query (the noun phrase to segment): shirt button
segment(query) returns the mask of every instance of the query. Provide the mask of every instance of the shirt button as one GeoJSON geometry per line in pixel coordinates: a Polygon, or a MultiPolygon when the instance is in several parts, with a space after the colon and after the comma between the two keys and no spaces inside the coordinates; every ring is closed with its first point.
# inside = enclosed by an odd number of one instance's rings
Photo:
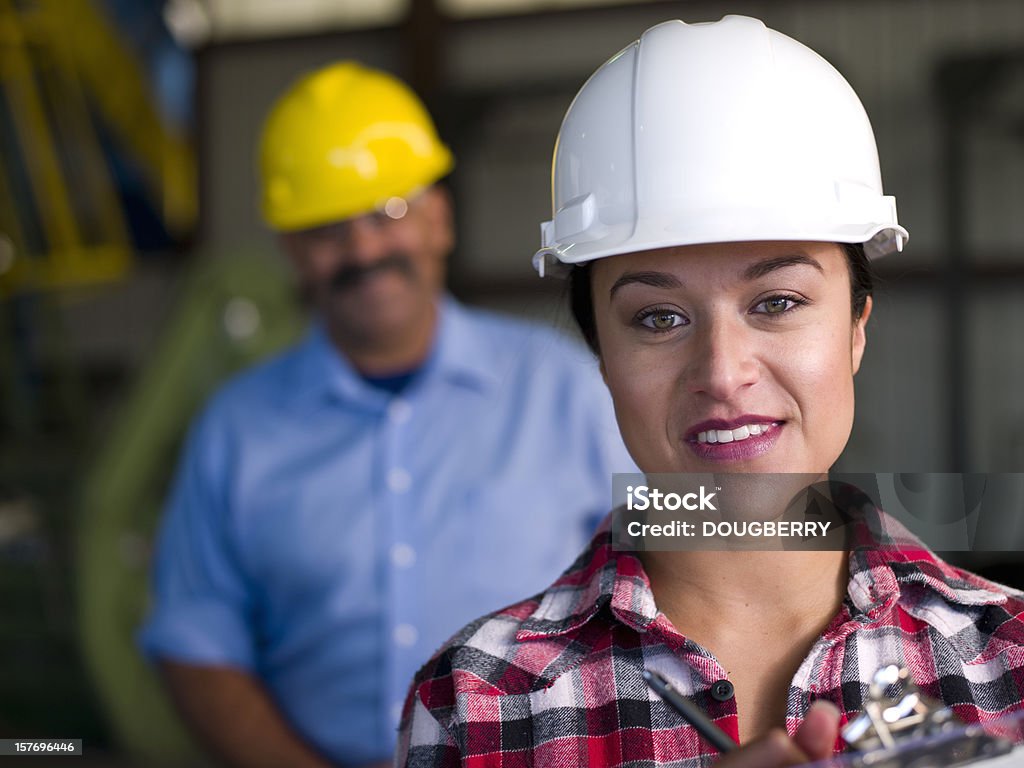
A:
{"type": "Polygon", "coordinates": [[[395,543],[390,550],[390,557],[392,565],[397,568],[409,568],[415,563],[416,557],[416,552],[411,546],[405,543],[395,543]]]}
{"type": "Polygon", "coordinates": [[[388,486],[391,491],[395,493],[404,493],[411,487],[411,476],[406,470],[399,468],[394,468],[389,471],[387,479],[388,486]]]}
{"type": "Polygon", "coordinates": [[[399,624],[394,627],[393,634],[393,638],[396,645],[406,648],[412,647],[416,642],[418,638],[418,632],[416,628],[409,624],[399,624]]]}
{"type": "Polygon", "coordinates": [[[388,405],[388,417],[391,423],[396,424],[402,424],[409,420],[412,409],[410,404],[406,401],[397,397],[388,405]]]}
{"type": "Polygon", "coordinates": [[[724,702],[730,699],[734,694],[734,686],[727,680],[723,679],[712,683],[710,690],[711,696],[716,700],[720,702],[724,702]]]}

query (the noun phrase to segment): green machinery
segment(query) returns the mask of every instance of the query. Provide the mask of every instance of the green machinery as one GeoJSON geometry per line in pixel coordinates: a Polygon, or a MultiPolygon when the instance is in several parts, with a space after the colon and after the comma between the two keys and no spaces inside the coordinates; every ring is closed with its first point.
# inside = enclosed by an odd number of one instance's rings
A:
{"type": "Polygon", "coordinates": [[[78,623],[85,659],[119,743],[146,764],[191,765],[193,752],[160,687],[154,671],[139,654],[133,638],[146,611],[150,555],[161,506],[190,419],[219,382],[232,372],[291,342],[299,333],[301,320],[281,266],[265,259],[214,257],[190,277],[173,319],[104,444],[84,487],[76,563],[78,623]]]}
{"type": "Polygon", "coordinates": [[[181,293],[180,303],[106,435],[88,429],[88,399],[56,308],[77,289],[124,279],[135,259],[121,202],[102,149],[97,120],[138,165],[163,224],[174,237],[188,236],[196,219],[195,161],[188,137],[159,113],[139,61],[94,0],[0,0],[0,396],[0,510],[4,529],[32,522],[49,535],[30,540],[59,543],[37,559],[0,561],[0,594],[6,600],[0,638],[8,673],[0,683],[6,686],[8,711],[19,708],[39,728],[54,727],[45,709],[89,708],[81,722],[94,722],[94,699],[100,702],[118,742],[146,765],[193,765],[196,756],[150,668],[137,651],[133,639],[146,610],[149,556],[162,500],[190,419],[216,385],[232,372],[296,338],[302,323],[281,265],[269,259],[201,254],[181,293]],[[39,595],[58,594],[52,603],[63,609],[64,582],[72,582],[77,622],[39,606],[39,595]],[[43,671],[66,685],[37,700],[18,702],[43,671]],[[80,702],[79,663],[68,652],[75,631],[94,690],[80,702]],[[42,367],[17,342],[28,328],[50,352],[42,367]],[[54,379],[59,397],[39,396],[40,380],[54,379]],[[74,540],[74,562],[65,566],[61,540],[74,540]],[[67,510],[74,512],[74,537],[67,537],[67,510]],[[56,420],[54,401],[74,418],[56,420]],[[90,451],[87,468],[81,468],[83,451],[90,451]]]}

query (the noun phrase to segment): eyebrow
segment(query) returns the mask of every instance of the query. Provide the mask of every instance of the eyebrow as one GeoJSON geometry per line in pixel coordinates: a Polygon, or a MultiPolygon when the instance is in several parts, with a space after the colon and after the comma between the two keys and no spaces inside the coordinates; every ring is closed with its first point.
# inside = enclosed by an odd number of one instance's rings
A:
{"type": "Polygon", "coordinates": [[[624,274],[617,279],[610,289],[610,297],[614,297],[615,293],[621,288],[627,285],[636,283],[664,289],[672,289],[681,287],[682,283],[678,278],[669,273],[653,271],[642,271],[638,272],[629,272],[624,274]]]}
{"type": "MultiPolygon", "coordinates": [[[[818,261],[804,254],[793,254],[766,259],[755,263],[747,267],[742,274],[742,280],[751,281],[783,268],[803,265],[813,267],[824,275],[824,269],[818,261]]],[[[630,284],[641,284],[664,289],[674,289],[682,286],[682,282],[674,275],[670,273],[654,271],[641,271],[637,272],[628,272],[619,277],[611,287],[609,295],[613,297],[620,288],[630,284]]]]}
{"type": "Polygon", "coordinates": [[[743,273],[743,279],[747,281],[755,280],[781,268],[800,265],[811,266],[824,275],[824,269],[818,261],[805,254],[792,254],[784,256],[772,258],[757,262],[746,268],[743,273]]]}

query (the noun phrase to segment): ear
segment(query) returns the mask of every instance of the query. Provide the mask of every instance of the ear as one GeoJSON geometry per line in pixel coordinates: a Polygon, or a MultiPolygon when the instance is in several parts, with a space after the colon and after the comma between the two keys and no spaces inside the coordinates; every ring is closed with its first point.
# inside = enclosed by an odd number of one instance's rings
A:
{"type": "Polygon", "coordinates": [[[281,252],[285,254],[293,269],[299,270],[303,265],[302,252],[298,245],[298,239],[295,233],[291,232],[277,232],[276,237],[277,243],[281,252]]]}
{"type": "Polygon", "coordinates": [[[858,371],[863,357],[866,345],[866,325],[870,316],[873,306],[873,300],[871,296],[868,296],[865,301],[864,309],[861,315],[854,323],[851,348],[852,358],[852,371],[855,375],[858,371]]]}

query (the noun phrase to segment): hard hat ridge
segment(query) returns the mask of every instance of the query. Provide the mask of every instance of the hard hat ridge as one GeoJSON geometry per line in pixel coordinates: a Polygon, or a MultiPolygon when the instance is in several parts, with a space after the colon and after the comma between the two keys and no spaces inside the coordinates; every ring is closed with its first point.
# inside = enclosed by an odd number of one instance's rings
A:
{"type": "Polygon", "coordinates": [[[894,198],[883,195],[876,148],[868,117],[851,87],[833,67],[811,49],[749,17],[728,16],[718,22],[689,24],[676,20],[656,25],[602,66],[582,87],[565,116],[556,145],[552,173],[553,219],[542,224],[542,246],[533,259],[538,270],[634,251],[689,244],[754,240],[819,240],[865,244],[866,253],[875,257],[901,248],[908,233],[897,223],[894,198]]]}

